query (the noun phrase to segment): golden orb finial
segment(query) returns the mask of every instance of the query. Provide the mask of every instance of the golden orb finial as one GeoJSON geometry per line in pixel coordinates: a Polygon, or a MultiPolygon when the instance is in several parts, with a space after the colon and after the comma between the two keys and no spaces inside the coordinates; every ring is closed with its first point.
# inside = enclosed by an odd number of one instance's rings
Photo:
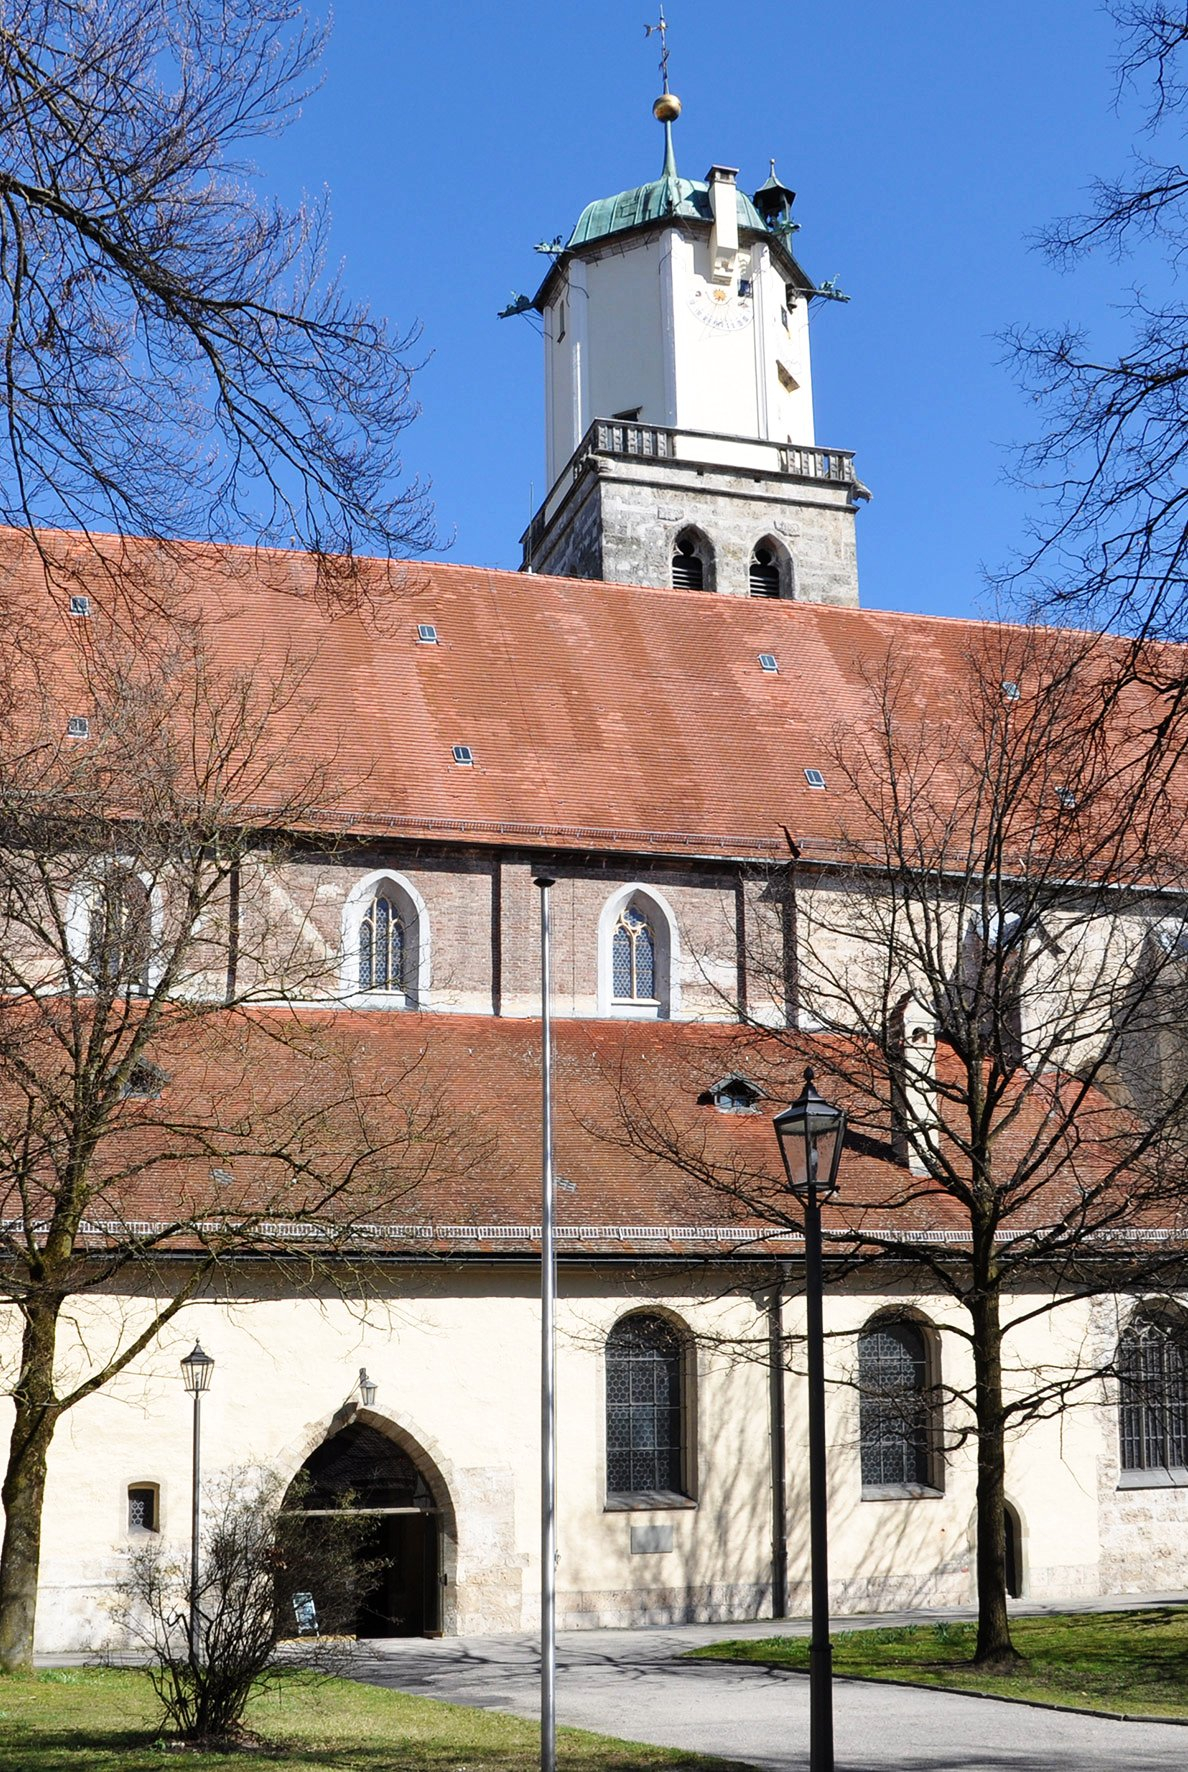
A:
{"type": "Polygon", "coordinates": [[[653,103],[653,115],[659,121],[666,124],[673,122],[680,116],[682,107],[680,99],[673,93],[666,91],[653,103]]]}

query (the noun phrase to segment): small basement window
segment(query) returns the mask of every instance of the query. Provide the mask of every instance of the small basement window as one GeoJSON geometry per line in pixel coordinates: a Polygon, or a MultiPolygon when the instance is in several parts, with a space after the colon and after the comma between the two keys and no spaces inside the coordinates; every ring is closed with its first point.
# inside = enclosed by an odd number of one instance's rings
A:
{"type": "Polygon", "coordinates": [[[805,768],[804,773],[807,784],[811,789],[822,790],[826,788],[826,781],[823,772],[815,768],[805,768]]]}
{"type": "Polygon", "coordinates": [[[80,617],[88,617],[91,612],[90,596],[82,594],[74,594],[69,597],[69,615],[80,617]]]}
{"type": "Polygon", "coordinates": [[[764,652],[758,655],[758,660],[763,671],[770,673],[774,673],[778,672],[778,663],[774,654],[764,652]]]}
{"type": "Polygon", "coordinates": [[[89,719],[85,716],[75,715],[68,717],[67,726],[67,736],[79,738],[89,737],[89,719]]]}
{"type": "Polygon", "coordinates": [[[419,623],[417,631],[418,642],[429,644],[438,644],[438,632],[434,624],[428,623],[419,623]]]}
{"type": "Polygon", "coordinates": [[[157,1532],[159,1528],[159,1490],[156,1484],[134,1484],[127,1489],[127,1526],[130,1531],[144,1531],[157,1532]]]}
{"type": "Polygon", "coordinates": [[[464,744],[457,744],[452,747],[453,760],[458,764],[464,766],[473,766],[474,756],[471,746],[464,744]]]}

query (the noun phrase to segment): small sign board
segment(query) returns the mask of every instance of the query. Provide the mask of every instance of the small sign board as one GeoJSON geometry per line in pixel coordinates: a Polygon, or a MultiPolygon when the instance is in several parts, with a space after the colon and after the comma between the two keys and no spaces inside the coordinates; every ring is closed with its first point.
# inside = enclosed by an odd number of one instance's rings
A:
{"type": "Polygon", "coordinates": [[[317,1634],[318,1626],[316,1607],[312,1594],[305,1592],[296,1592],[292,1600],[298,1635],[317,1634]]]}

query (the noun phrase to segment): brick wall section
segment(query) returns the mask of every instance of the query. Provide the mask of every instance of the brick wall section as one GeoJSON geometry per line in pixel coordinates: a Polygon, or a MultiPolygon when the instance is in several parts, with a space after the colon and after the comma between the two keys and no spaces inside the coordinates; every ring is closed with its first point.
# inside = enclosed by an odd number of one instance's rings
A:
{"type": "MultiPolygon", "coordinates": [[[[744,942],[773,941],[773,909],[762,882],[747,879],[730,863],[697,867],[630,858],[605,862],[486,850],[460,851],[375,846],[321,855],[309,853],[286,860],[275,869],[247,870],[242,906],[240,984],[314,1000],[336,996],[342,987],[341,949],[344,908],[353,888],[368,875],[387,868],[408,881],[425,902],[431,930],[431,987],[421,1007],[520,1016],[539,1014],[540,904],[534,877],[544,871],[557,880],[552,899],[555,1012],[589,1018],[598,1015],[598,930],[602,911],[613,894],[629,884],[652,890],[669,906],[677,925],[677,981],[680,1018],[730,1020],[737,1015],[744,942]]],[[[758,1000],[771,997],[765,965],[757,970],[758,1000]]]]}

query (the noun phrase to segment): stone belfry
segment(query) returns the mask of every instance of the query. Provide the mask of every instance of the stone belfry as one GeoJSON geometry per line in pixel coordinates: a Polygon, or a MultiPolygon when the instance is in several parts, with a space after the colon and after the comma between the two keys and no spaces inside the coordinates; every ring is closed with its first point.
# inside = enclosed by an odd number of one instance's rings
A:
{"type": "Polygon", "coordinates": [[[791,252],[793,193],[772,173],[751,198],[738,187],[736,169],[714,165],[701,182],[678,175],[672,134],[681,103],[669,89],[664,55],[664,91],[652,109],[664,132],[664,165],[657,180],[588,204],[566,242],[554,242],[552,265],[534,299],[521,298],[511,312],[534,308],[543,319],[548,493],[523,538],[523,570],[627,583],[773,596],[851,605],[858,601],[855,531],[856,502],[870,496],[855,475],[851,452],[817,446],[814,431],[809,336],[810,304],[836,292],[816,289],[791,252]]]}

